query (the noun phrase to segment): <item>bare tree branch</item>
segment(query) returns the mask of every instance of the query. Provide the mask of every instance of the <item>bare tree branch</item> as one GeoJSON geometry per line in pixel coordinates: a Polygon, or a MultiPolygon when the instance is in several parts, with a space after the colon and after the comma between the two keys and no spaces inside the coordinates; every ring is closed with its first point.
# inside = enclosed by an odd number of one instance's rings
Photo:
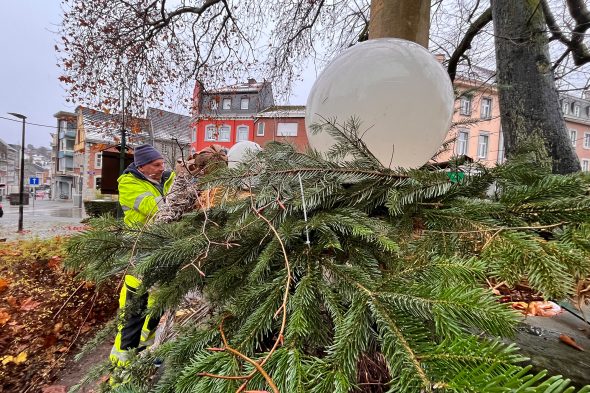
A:
{"type": "MultiPolygon", "coordinates": [[[[575,65],[580,66],[590,62],[590,52],[584,41],[585,32],[590,28],[590,13],[583,0],[566,0],[567,6],[570,14],[576,23],[571,33],[571,39],[566,36],[557,23],[546,0],[540,1],[548,28],[551,33],[551,39],[556,39],[565,45],[571,54],[574,61],[575,65]]],[[[559,63],[564,59],[560,59],[559,63]]]]}
{"type": "Polygon", "coordinates": [[[471,24],[461,41],[451,56],[447,68],[451,81],[454,81],[456,75],[458,62],[471,47],[472,40],[492,19],[492,15],[491,8],[488,8],[471,24]]]}
{"type": "MultiPolygon", "coordinates": [[[[166,106],[181,97],[189,108],[195,78],[212,88],[235,83],[250,76],[273,82],[273,93],[288,94],[292,85],[308,67],[311,60],[318,70],[344,49],[366,39],[370,16],[370,0],[296,0],[288,2],[280,0],[243,0],[234,3],[227,0],[184,0],[180,2],[156,0],[62,0],[64,12],[57,52],[62,71],[61,79],[68,89],[70,101],[100,109],[115,110],[120,104],[119,93],[123,85],[128,95],[129,110],[134,113],[141,112],[146,104],[166,106]]],[[[494,68],[494,34],[489,30],[490,12],[484,9],[489,2],[478,0],[432,0],[431,48],[449,55],[448,70],[452,80],[456,77],[458,64],[475,65],[486,68],[494,68]]],[[[579,65],[590,63],[587,37],[589,13],[585,0],[541,1],[552,38],[553,69],[563,85],[570,84],[575,87],[586,84],[587,70],[579,65]]]]}

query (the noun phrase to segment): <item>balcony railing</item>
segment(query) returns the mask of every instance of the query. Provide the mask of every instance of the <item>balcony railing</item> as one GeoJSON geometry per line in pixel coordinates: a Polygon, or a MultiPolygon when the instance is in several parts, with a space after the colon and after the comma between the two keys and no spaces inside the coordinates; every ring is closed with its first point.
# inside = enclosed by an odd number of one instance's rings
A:
{"type": "Polygon", "coordinates": [[[63,131],[63,130],[59,132],[59,139],[70,138],[70,139],[74,139],[76,135],[76,130],[67,130],[63,131]]]}
{"type": "Polygon", "coordinates": [[[60,158],[69,157],[73,157],[74,153],[74,151],[72,150],[62,150],[58,152],[58,156],[56,157],[60,158]]]}

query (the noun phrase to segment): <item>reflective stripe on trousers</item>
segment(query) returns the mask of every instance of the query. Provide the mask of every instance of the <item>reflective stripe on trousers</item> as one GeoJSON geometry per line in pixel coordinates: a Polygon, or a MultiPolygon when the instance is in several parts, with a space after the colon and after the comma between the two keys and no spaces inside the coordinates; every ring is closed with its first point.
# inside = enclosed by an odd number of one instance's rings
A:
{"type": "Polygon", "coordinates": [[[153,316],[148,314],[148,310],[153,306],[154,298],[146,293],[138,296],[137,291],[142,281],[131,275],[126,275],[124,284],[120,294],[119,303],[119,307],[122,312],[118,326],[118,330],[113,347],[110,354],[110,360],[118,366],[124,366],[128,364],[129,354],[129,350],[140,349],[144,349],[153,343],[155,335],[155,331],[161,316],[153,316]]]}

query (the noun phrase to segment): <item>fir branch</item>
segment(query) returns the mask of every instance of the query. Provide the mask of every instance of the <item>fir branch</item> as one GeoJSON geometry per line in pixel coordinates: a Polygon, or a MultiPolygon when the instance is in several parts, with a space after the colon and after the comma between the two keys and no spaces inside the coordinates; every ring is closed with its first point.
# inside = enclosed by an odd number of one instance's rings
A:
{"type": "Polygon", "coordinates": [[[563,226],[569,223],[565,222],[560,222],[554,224],[538,226],[507,227],[485,228],[479,230],[465,231],[449,231],[427,230],[423,231],[427,233],[452,234],[476,234],[490,232],[495,232],[496,235],[500,232],[510,230],[530,230],[549,229],[563,226]]]}

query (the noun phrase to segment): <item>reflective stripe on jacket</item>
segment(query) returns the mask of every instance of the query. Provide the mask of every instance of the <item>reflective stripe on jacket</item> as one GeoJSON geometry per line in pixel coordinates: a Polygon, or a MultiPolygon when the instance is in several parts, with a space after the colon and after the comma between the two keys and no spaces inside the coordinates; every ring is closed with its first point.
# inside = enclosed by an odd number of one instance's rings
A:
{"type": "Polygon", "coordinates": [[[139,224],[144,224],[157,213],[159,203],[170,190],[172,186],[175,176],[174,172],[163,175],[164,182],[161,190],[153,183],[148,180],[139,172],[135,168],[131,168],[132,164],[118,179],[119,201],[124,213],[124,221],[126,225],[131,226],[139,224]]]}

